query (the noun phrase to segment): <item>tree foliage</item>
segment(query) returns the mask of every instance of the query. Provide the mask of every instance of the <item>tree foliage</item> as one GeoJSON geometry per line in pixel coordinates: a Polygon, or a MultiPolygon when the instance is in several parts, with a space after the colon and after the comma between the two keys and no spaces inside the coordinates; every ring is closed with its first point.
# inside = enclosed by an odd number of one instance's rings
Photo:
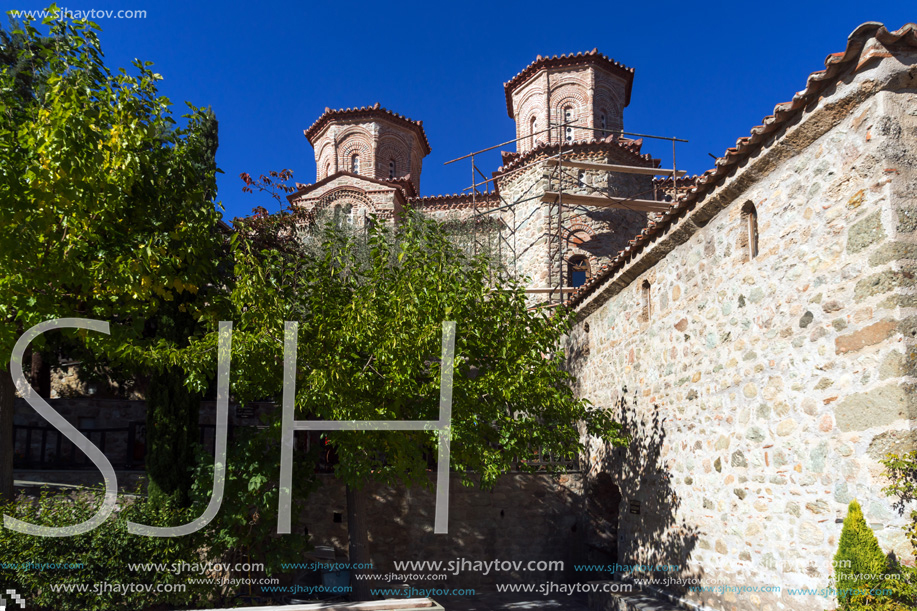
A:
{"type": "MultiPolygon", "coordinates": [[[[410,211],[395,223],[377,223],[355,229],[330,217],[306,219],[300,214],[259,215],[238,225],[234,240],[234,286],[221,310],[234,321],[232,393],[245,402],[282,393],[283,321],[299,321],[296,406],[299,416],[329,420],[435,420],[438,416],[440,381],[439,360],[443,320],[457,321],[452,418],[452,466],[468,483],[477,478],[484,485],[493,484],[498,475],[514,468],[527,469],[524,460],[539,452],[570,459],[581,447],[579,426],[611,442],[623,442],[622,435],[604,410],[593,410],[573,393],[558,345],[572,322],[572,313],[530,310],[520,284],[502,280],[485,257],[470,255],[438,224],[410,211]]],[[[327,436],[340,458],[336,474],[354,487],[371,480],[387,483],[428,483],[428,458],[436,447],[436,434],[424,431],[329,432],[327,436]]],[[[211,321],[213,332],[195,342],[182,358],[190,369],[216,346],[215,321],[211,321]]],[[[199,367],[197,382],[207,379],[209,372],[199,367]]]]}
{"type": "MultiPolygon", "coordinates": [[[[301,519],[307,493],[314,489],[317,484],[314,474],[315,452],[296,457],[293,485],[298,494],[295,500],[291,533],[283,535],[276,534],[279,492],[278,478],[280,461],[279,421],[261,428],[240,431],[229,447],[227,457],[228,470],[225,478],[224,504],[219,513],[203,532],[207,542],[207,554],[227,565],[253,561],[263,563],[265,572],[269,575],[282,572],[284,563],[302,563],[305,553],[310,547],[305,523],[301,519]]],[[[200,450],[201,454],[196,461],[194,484],[191,493],[194,502],[192,515],[201,515],[210,501],[213,483],[213,458],[200,450]]]]}
{"type": "MultiPolygon", "coordinates": [[[[45,36],[27,19],[19,30],[5,33],[4,53],[18,57],[0,64],[0,218],[0,344],[0,433],[4,449],[11,446],[11,421],[5,418],[13,403],[8,367],[12,345],[25,329],[48,319],[77,316],[111,322],[112,335],[83,334],[81,338],[94,353],[117,358],[138,355],[139,347],[171,342],[150,332],[182,315],[197,318],[208,301],[222,239],[217,228],[219,215],[213,204],[216,169],[212,161],[216,135],[213,114],[191,106],[181,125],[173,118],[170,101],[156,90],[161,76],[150,69],[151,63],[135,61],[133,73],[123,69],[113,73],[104,63],[95,24],[48,19],[44,23],[51,33],[45,36]]],[[[12,466],[0,455],[0,488],[8,488],[5,479],[12,466]]],[[[123,366],[138,367],[138,360],[120,359],[123,366]]]]}
{"type": "MultiPolygon", "coordinates": [[[[0,238],[0,315],[18,325],[3,325],[0,337],[4,349],[16,339],[16,326],[29,327],[53,314],[81,314],[105,320],[131,319],[138,334],[150,310],[185,293],[196,293],[214,265],[212,256],[218,213],[205,195],[213,192],[214,170],[202,172],[205,145],[204,111],[192,108],[186,126],[178,128],[171,114],[169,100],[157,94],[156,82],[162,78],[145,63],[135,62],[137,74],[113,73],[104,65],[95,29],[87,23],[50,22],[57,45],[41,47],[35,54],[47,73],[44,92],[30,104],[17,104],[5,94],[0,105],[0,143],[5,161],[0,168],[0,221],[6,230],[0,238]]],[[[5,68],[0,75],[0,86],[8,92],[16,76],[5,68]]],[[[27,22],[23,27],[29,39],[42,40],[38,30],[27,22]]]]}

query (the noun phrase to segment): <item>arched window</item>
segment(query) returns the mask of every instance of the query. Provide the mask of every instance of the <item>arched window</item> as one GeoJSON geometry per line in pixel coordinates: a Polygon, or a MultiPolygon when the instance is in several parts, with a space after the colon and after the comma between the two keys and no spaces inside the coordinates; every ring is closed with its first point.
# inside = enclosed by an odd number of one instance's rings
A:
{"type": "Polygon", "coordinates": [[[579,287],[585,284],[590,275],[589,270],[589,265],[587,257],[582,255],[574,255],[568,261],[568,283],[570,287],[579,287]]]}
{"type": "Polygon", "coordinates": [[[648,280],[644,280],[642,284],[641,295],[642,293],[642,310],[641,317],[644,322],[648,322],[650,320],[651,312],[651,286],[648,280]]]}
{"type": "Polygon", "coordinates": [[[327,161],[325,168],[324,177],[326,177],[330,176],[331,172],[331,163],[327,161]]]}
{"type": "Polygon", "coordinates": [[[757,256],[758,252],[758,225],[756,208],[752,202],[748,201],[742,206],[742,219],[743,223],[742,232],[740,239],[740,246],[744,244],[747,254],[747,259],[749,261],[757,256]]]}
{"type": "Polygon", "coordinates": [[[355,174],[360,174],[360,160],[358,154],[354,154],[351,158],[351,172],[355,174]]]}
{"type": "Polygon", "coordinates": [[[601,130],[600,134],[604,137],[607,136],[607,121],[605,111],[601,111],[599,118],[599,122],[601,130]]]}
{"type": "Polygon", "coordinates": [[[533,150],[537,143],[537,119],[534,115],[530,120],[530,128],[529,132],[530,136],[530,146],[533,150]]]}
{"type": "Polygon", "coordinates": [[[396,163],[394,159],[390,159],[389,164],[389,177],[390,179],[394,179],[396,175],[396,163]]]}
{"type": "MultiPolygon", "coordinates": [[[[568,106],[563,109],[564,124],[569,123],[573,121],[573,111],[572,107],[568,106]]],[[[573,142],[573,127],[568,124],[565,128],[565,142],[573,142]]]]}

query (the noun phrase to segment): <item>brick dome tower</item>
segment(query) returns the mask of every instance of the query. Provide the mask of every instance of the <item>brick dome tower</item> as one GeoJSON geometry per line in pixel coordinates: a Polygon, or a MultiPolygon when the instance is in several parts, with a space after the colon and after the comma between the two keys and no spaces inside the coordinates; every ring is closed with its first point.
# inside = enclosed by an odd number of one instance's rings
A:
{"type": "Polygon", "coordinates": [[[531,64],[504,85],[508,115],[516,121],[517,152],[522,153],[532,149],[539,143],[565,141],[583,141],[603,138],[623,129],[623,109],[629,104],[634,71],[594,50],[589,52],[544,58],[540,56],[531,64]],[[545,132],[546,127],[575,122],[578,127],[558,128],[545,132]]]}
{"type": "Polygon", "coordinates": [[[318,181],[343,172],[385,181],[411,181],[415,192],[419,192],[422,159],[432,151],[420,121],[415,121],[380,107],[378,103],[370,107],[333,110],[328,107],[315,123],[303,132],[314,149],[318,181]]]}

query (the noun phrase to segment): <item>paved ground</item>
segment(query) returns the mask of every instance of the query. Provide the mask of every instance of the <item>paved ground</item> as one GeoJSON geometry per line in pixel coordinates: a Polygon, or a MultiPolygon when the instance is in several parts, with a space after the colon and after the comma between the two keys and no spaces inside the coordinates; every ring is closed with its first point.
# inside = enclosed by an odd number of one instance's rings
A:
{"type": "MultiPolygon", "coordinates": [[[[571,611],[588,611],[587,596],[581,593],[568,596],[543,597],[536,595],[527,595],[516,593],[485,593],[477,596],[451,597],[438,597],[434,599],[448,611],[571,611]]],[[[683,611],[678,606],[641,593],[619,594],[619,609],[629,611],[683,611]]]]}
{"type": "Polygon", "coordinates": [[[475,596],[434,597],[436,601],[440,603],[447,611],[525,611],[529,610],[548,611],[588,611],[586,594],[576,594],[569,596],[562,596],[547,597],[538,595],[513,593],[483,593],[475,596]]]}

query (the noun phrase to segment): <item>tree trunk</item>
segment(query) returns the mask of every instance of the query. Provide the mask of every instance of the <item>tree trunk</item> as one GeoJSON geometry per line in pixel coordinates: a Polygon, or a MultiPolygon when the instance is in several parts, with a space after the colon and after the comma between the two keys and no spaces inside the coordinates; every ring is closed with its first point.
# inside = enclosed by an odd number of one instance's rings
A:
{"type": "Polygon", "coordinates": [[[13,446],[14,441],[13,433],[15,389],[8,363],[4,368],[0,369],[0,502],[14,501],[13,455],[13,446]]]}
{"type": "Polygon", "coordinates": [[[50,398],[51,390],[51,368],[49,362],[40,351],[32,350],[31,359],[31,369],[30,384],[39,396],[43,398],[50,398]]]}
{"type": "Polygon", "coordinates": [[[192,480],[190,469],[194,464],[193,444],[198,440],[198,430],[200,399],[185,388],[181,371],[169,370],[152,375],[147,394],[147,449],[146,466],[149,480],[148,491],[150,500],[160,503],[170,498],[180,506],[187,507],[190,503],[190,491],[192,480]]]}
{"type": "Polygon", "coordinates": [[[367,523],[368,490],[366,486],[357,490],[348,484],[346,488],[347,512],[349,543],[349,561],[351,565],[351,599],[355,601],[366,601],[371,599],[369,588],[369,582],[355,577],[356,573],[371,574],[370,570],[356,570],[352,567],[359,564],[367,565],[371,562],[369,553],[367,523]]]}

